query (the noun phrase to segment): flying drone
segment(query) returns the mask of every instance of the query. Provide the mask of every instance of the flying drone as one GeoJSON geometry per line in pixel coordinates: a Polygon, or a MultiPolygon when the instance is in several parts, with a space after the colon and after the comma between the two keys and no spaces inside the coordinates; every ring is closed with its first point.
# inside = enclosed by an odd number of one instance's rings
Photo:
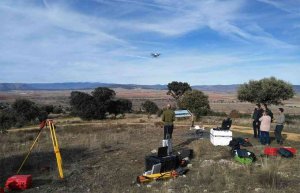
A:
{"type": "Polygon", "coordinates": [[[151,56],[155,58],[159,57],[161,54],[159,53],[151,53],[151,56]]]}

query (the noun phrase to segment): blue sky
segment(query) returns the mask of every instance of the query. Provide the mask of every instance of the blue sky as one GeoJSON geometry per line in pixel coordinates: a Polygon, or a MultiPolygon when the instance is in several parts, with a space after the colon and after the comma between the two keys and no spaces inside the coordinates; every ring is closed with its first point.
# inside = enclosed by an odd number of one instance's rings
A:
{"type": "Polygon", "coordinates": [[[174,80],[188,82],[193,85],[231,84],[242,83],[252,79],[257,79],[273,76],[300,85],[300,0],[234,0],[230,1],[220,0],[64,0],[0,0],[0,82],[100,82],[112,83],[165,84],[174,80]],[[161,56],[155,59],[149,55],[153,52],[160,52],[161,56]]]}

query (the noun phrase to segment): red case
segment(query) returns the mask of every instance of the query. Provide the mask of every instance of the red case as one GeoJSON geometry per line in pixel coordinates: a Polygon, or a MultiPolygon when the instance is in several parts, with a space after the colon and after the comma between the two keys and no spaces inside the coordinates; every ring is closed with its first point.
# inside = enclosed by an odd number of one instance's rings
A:
{"type": "Polygon", "coordinates": [[[264,150],[264,154],[270,156],[277,156],[278,155],[277,150],[278,152],[278,148],[270,147],[265,147],[264,150]]]}
{"type": "Polygon", "coordinates": [[[297,149],[290,147],[281,147],[288,150],[294,154],[295,156],[297,152],[297,149]]]}
{"type": "Polygon", "coordinates": [[[6,183],[5,184],[5,188],[9,190],[22,190],[29,189],[32,185],[32,176],[30,175],[16,175],[7,179],[6,183]]]}

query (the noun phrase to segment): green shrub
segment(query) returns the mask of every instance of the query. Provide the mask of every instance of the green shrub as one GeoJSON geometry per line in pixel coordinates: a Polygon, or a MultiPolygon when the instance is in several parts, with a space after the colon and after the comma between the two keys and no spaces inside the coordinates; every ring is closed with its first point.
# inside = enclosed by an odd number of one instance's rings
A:
{"type": "Polygon", "coordinates": [[[295,95],[295,92],[292,85],[282,80],[277,79],[273,77],[269,78],[265,78],[257,81],[256,80],[252,80],[247,83],[245,83],[239,87],[238,92],[238,99],[241,101],[245,101],[253,103],[273,104],[275,105],[282,104],[282,100],[287,100],[291,98],[295,95]]]}
{"type": "Polygon", "coordinates": [[[224,117],[227,117],[227,114],[224,112],[217,112],[212,110],[210,111],[209,111],[207,115],[210,116],[224,117]]]}
{"type": "Polygon", "coordinates": [[[184,93],[184,94],[178,103],[180,109],[187,109],[191,111],[191,112],[195,114],[196,118],[199,118],[200,116],[204,116],[209,114],[210,110],[210,104],[209,106],[208,96],[206,95],[201,91],[197,90],[192,90],[194,91],[188,91],[184,93]]]}
{"type": "Polygon", "coordinates": [[[156,105],[157,104],[149,100],[146,100],[143,104],[142,102],[142,106],[141,104],[143,110],[149,114],[156,114],[159,110],[158,106],[156,105]]]}
{"type": "Polygon", "coordinates": [[[71,114],[76,115],[84,119],[90,120],[91,119],[105,119],[107,112],[117,115],[118,114],[122,114],[131,111],[132,105],[132,101],[125,99],[120,99],[114,100],[115,92],[109,88],[103,87],[97,87],[92,93],[92,95],[83,92],[75,91],[71,92],[71,98],[70,103],[72,111],[71,114]]]}
{"type": "Polygon", "coordinates": [[[108,106],[108,112],[111,114],[116,114],[114,115],[121,114],[127,113],[132,111],[132,102],[130,100],[126,99],[117,99],[119,100],[114,100],[110,101],[110,102],[108,106]]]}
{"type": "Polygon", "coordinates": [[[30,122],[34,120],[39,116],[40,110],[38,106],[33,102],[29,100],[25,99],[17,99],[12,105],[12,107],[15,113],[17,121],[21,123],[25,123],[30,122]]]}
{"type": "Polygon", "coordinates": [[[0,114],[0,130],[1,132],[5,131],[10,128],[14,126],[15,126],[16,122],[17,122],[15,113],[14,113],[12,109],[8,109],[10,110],[1,111],[0,114]]]}

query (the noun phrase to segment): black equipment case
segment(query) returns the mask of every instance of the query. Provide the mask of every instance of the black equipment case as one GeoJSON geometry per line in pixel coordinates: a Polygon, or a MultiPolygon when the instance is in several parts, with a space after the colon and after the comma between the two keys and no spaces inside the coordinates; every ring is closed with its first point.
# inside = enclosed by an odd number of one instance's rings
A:
{"type": "Polygon", "coordinates": [[[171,155],[169,156],[164,157],[152,156],[147,156],[145,159],[145,165],[146,171],[152,170],[152,167],[153,165],[161,163],[161,172],[165,172],[173,170],[177,168],[178,168],[179,164],[179,160],[177,155],[171,155]]]}

